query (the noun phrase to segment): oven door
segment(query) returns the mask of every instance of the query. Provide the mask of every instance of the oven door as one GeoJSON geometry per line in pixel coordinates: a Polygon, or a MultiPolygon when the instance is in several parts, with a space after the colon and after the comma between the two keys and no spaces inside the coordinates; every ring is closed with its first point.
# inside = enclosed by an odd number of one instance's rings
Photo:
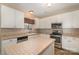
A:
{"type": "Polygon", "coordinates": [[[61,35],[50,35],[50,38],[52,38],[56,39],[55,42],[60,43],[61,43],[62,37],[61,35]]]}

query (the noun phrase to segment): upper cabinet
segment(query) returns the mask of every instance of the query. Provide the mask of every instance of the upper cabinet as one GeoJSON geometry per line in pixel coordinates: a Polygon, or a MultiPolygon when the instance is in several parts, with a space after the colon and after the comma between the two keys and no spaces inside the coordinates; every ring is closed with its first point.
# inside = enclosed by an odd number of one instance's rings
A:
{"type": "Polygon", "coordinates": [[[35,18],[35,22],[34,27],[36,29],[38,29],[40,24],[39,21],[40,19],[39,18],[35,18]]]}
{"type": "Polygon", "coordinates": [[[15,16],[16,20],[15,18],[16,28],[24,28],[24,13],[20,11],[16,10],[15,12],[15,16]]]}
{"type": "Polygon", "coordinates": [[[79,28],[79,10],[77,11],[75,11],[65,14],[62,16],[63,20],[63,28],[79,28]]]}
{"type": "Polygon", "coordinates": [[[51,28],[51,23],[62,23],[62,28],[79,28],[79,10],[75,11],[70,12],[57,15],[48,17],[42,19],[41,18],[39,22],[40,26],[39,28],[51,28]]]}
{"type": "Polygon", "coordinates": [[[0,14],[1,12],[1,18],[0,16],[1,20],[1,28],[14,28],[15,27],[14,23],[15,25],[15,10],[11,8],[5,6],[1,6],[0,9],[1,9],[0,14]]]}
{"type": "Polygon", "coordinates": [[[62,21],[59,16],[50,16],[52,17],[47,17],[39,20],[40,28],[52,29],[51,28],[51,24],[54,23],[62,23],[62,21]]]}
{"type": "Polygon", "coordinates": [[[63,25],[62,23],[63,28],[72,28],[72,23],[73,25],[72,20],[72,13],[67,13],[62,15],[62,18],[63,22],[62,20],[63,25]]]}
{"type": "Polygon", "coordinates": [[[1,20],[0,18],[1,24],[1,28],[24,28],[24,13],[22,12],[9,7],[1,5],[0,7],[0,11],[1,17],[0,15],[1,20]]]}
{"type": "Polygon", "coordinates": [[[72,12],[72,27],[75,28],[79,28],[79,9],[78,11],[72,12]]]}
{"type": "Polygon", "coordinates": [[[51,28],[51,24],[49,19],[40,19],[39,22],[39,28],[46,29],[50,29],[51,28]]]}

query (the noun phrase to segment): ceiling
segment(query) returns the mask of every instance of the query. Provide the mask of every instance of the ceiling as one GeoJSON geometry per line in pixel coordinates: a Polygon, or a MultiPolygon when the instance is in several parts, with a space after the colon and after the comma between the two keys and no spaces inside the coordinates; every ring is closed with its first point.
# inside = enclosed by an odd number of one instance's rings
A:
{"type": "Polygon", "coordinates": [[[7,5],[20,10],[24,12],[26,12],[32,10],[35,12],[33,14],[37,17],[42,18],[50,16],[55,15],[62,13],[68,12],[72,11],[77,10],[79,9],[79,3],[52,3],[52,6],[47,6],[43,3],[5,3],[5,5],[7,5]]]}

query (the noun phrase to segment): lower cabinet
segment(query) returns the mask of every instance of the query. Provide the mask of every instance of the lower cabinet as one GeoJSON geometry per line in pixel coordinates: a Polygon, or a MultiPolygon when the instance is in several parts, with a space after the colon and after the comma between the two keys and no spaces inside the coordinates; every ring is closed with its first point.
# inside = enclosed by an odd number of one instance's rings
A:
{"type": "Polygon", "coordinates": [[[78,47],[79,43],[79,38],[66,36],[62,36],[62,48],[65,49],[70,50],[70,51],[79,53],[79,45],[78,47]]]}
{"type": "Polygon", "coordinates": [[[54,43],[53,43],[40,54],[42,55],[54,55],[54,43]]]}
{"type": "Polygon", "coordinates": [[[4,47],[11,45],[13,45],[17,43],[17,38],[14,38],[14,39],[2,40],[1,43],[1,54],[4,54],[5,55],[4,47]]]}

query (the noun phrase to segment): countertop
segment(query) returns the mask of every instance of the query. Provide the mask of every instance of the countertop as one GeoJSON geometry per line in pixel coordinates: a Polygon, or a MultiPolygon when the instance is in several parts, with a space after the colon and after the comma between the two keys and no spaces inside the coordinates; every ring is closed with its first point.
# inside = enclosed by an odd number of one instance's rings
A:
{"type": "Polygon", "coordinates": [[[48,36],[50,35],[40,34],[38,35],[36,35],[30,39],[27,40],[29,41],[24,41],[24,42],[13,45],[5,47],[4,50],[6,53],[6,54],[11,55],[38,55],[44,51],[49,45],[50,47],[50,44],[54,43],[55,39],[52,39],[48,36]]]}
{"type": "Polygon", "coordinates": [[[2,35],[4,34],[0,35],[1,40],[6,40],[19,37],[24,36],[28,36],[38,34],[36,33],[32,33],[27,32],[23,33],[15,33],[7,34],[9,33],[2,35]]]}

